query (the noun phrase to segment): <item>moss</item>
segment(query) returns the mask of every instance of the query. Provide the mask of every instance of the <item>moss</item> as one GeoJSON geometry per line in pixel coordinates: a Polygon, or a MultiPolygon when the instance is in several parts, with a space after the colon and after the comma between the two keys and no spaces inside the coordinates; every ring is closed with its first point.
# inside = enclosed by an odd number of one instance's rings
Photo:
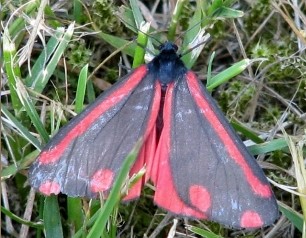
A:
{"type": "Polygon", "coordinates": [[[93,53],[91,49],[86,47],[85,40],[83,39],[78,39],[80,40],[73,41],[73,42],[69,44],[66,57],[67,57],[67,62],[73,67],[71,68],[76,68],[80,69],[89,62],[90,62],[90,58],[92,54],[93,53]]]}
{"type": "Polygon", "coordinates": [[[118,36],[122,31],[122,27],[120,21],[116,15],[115,16],[116,9],[117,11],[117,6],[115,5],[113,0],[97,0],[93,2],[92,7],[92,19],[98,28],[99,29],[106,33],[114,33],[118,36]]]}

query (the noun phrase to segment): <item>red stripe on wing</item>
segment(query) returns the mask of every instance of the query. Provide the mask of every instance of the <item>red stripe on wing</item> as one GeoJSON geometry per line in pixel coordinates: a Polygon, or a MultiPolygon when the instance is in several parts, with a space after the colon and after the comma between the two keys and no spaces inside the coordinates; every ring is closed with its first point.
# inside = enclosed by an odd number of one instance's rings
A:
{"type": "Polygon", "coordinates": [[[271,197],[272,193],[269,185],[261,183],[261,182],[254,174],[251,167],[247,163],[243,155],[239,150],[226,129],[215,114],[208,101],[206,101],[204,97],[197,79],[194,73],[189,71],[186,76],[188,86],[191,93],[196,103],[202,110],[203,115],[211,124],[219,138],[223,143],[226,149],[230,156],[240,167],[244,173],[248,182],[252,188],[255,193],[263,197],[271,197]]]}
{"type": "MultiPolygon", "coordinates": [[[[166,94],[164,107],[163,114],[163,120],[164,124],[163,128],[158,145],[154,162],[152,169],[151,179],[155,183],[156,187],[154,198],[154,202],[159,206],[176,214],[194,217],[200,219],[205,219],[207,218],[205,214],[192,208],[188,206],[182,201],[177,192],[174,183],[173,177],[171,171],[170,164],[171,136],[171,124],[172,102],[173,98],[174,82],[168,85],[166,94]]],[[[196,199],[193,200],[197,203],[196,199]]]]}
{"type": "Polygon", "coordinates": [[[94,109],[82,120],[77,124],[75,124],[73,128],[68,132],[58,144],[51,149],[47,151],[43,151],[39,156],[38,161],[43,164],[48,164],[53,163],[58,160],[69,144],[77,137],[86,131],[99,116],[104,113],[117,103],[130,92],[136,87],[143,78],[147,72],[147,66],[141,66],[135,70],[133,74],[131,74],[128,80],[117,90],[112,93],[106,98],[94,109]]]}

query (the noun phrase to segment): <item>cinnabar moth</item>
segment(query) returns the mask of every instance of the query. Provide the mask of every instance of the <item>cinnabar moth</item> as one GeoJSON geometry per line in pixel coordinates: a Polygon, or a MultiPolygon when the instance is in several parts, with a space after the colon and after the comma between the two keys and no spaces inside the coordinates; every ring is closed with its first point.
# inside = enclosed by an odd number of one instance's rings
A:
{"type": "Polygon", "coordinates": [[[200,219],[208,219],[236,228],[254,228],[272,224],[278,216],[278,208],[274,195],[262,170],[233,130],[210,95],[193,72],[186,68],[177,53],[177,45],[167,42],[160,47],[160,53],[150,63],[140,66],[124,77],[60,130],[41,152],[37,159],[30,168],[29,177],[31,185],[45,195],[63,193],[73,197],[83,197],[96,198],[99,192],[108,193],[123,161],[139,139],[144,137],[144,143],[131,172],[136,172],[146,164],[146,172],[144,178],[133,186],[125,199],[134,199],[140,196],[142,185],[150,179],[156,187],[154,202],[160,207],[177,215],[200,219]]]}

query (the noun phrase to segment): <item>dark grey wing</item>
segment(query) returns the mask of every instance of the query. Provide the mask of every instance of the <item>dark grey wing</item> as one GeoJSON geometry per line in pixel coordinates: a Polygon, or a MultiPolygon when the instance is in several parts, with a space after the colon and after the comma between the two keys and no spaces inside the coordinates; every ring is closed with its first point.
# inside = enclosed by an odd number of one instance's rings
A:
{"type": "Polygon", "coordinates": [[[154,77],[148,73],[146,66],[142,66],[126,76],[109,90],[104,93],[92,104],[87,107],[84,111],[74,118],[56,134],[41,152],[37,159],[30,168],[29,175],[30,185],[47,195],[61,192],[73,197],[77,196],[96,197],[98,192],[104,192],[109,190],[120,168],[123,161],[139,139],[145,135],[153,126],[152,121],[156,121],[157,113],[151,114],[153,107],[159,107],[160,93],[156,93],[157,89],[154,77]]]}
{"type": "Polygon", "coordinates": [[[164,126],[157,154],[159,160],[158,175],[156,182],[155,202],[160,206],[176,214],[192,217],[212,220],[229,226],[253,228],[268,225],[274,222],[278,215],[277,204],[268,182],[262,170],[235,133],[205,88],[192,72],[188,72],[173,84],[169,85],[165,100],[164,113],[164,126]]]}

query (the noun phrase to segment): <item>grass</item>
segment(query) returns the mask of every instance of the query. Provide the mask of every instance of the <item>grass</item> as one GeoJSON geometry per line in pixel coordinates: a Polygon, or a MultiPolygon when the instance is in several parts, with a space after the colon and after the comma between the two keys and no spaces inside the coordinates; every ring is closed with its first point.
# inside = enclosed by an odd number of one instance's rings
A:
{"type": "Polygon", "coordinates": [[[0,5],[1,29],[0,53],[1,77],[1,232],[3,237],[182,237],[285,237],[306,237],[304,225],[305,219],[305,167],[303,161],[305,154],[305,112],[306,62],[305,53],[306,39],[304,30],[306,5],[302,1],[298,6],[283,0],[268,1],[200,0],[195,2],[183,0],[177,2],[176,6],[166,6],[156,2],[138,4],[133,0],[124,5],[115,5],[109,0],[94,1],[89,5],[77,0],[73,4],[49,5],[47,1],[2,1],[0,5]],[[153,204],[154,187],[150,184],[145,187],[139,200],[126,204],[120,203],[121,189],[136,152],[132,152],[108,199],[92,200],[77,198],[68,198],[63,195],[44,198],[28,186],[27,171],[41,149],[58,130],[62,126],[78,113],[100,93],[113,84],[126,68],[136,67],[157,53],[157,46],[166,39],[174,41],[179,45],[186,66],[193,69],[204,82],[235,129],[246,142],[251,153],[255,155],[273,185],[274,192],[278,200],[281,216],[273,226],[252,230],[234,230],[209,221],[196,221],[174,218],[153,204]],[[150,27],[143,25],[142,21],[150,21],[150,27]]]}

